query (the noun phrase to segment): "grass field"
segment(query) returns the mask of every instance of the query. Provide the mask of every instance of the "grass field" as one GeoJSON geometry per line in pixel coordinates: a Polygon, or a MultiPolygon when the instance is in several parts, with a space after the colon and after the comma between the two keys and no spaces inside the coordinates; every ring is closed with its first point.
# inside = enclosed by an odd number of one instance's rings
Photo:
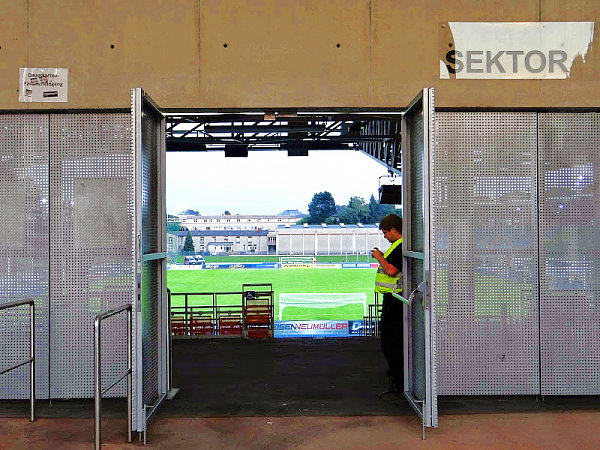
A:
{"type": "MultiPolygon", "coordinates": [[[[375,269],[302,269],[229,269],[207,270],[167,270],[167,285],[172,293],[183,292],[240,292],[243,283],[269,283],[273,284],[275,307],[275,317],[279,318],[279,293],[366,293],[368,304],[373,303],[373,288],[375,269]]],[[[306,308],[287,306],[284,310],[283,320],[354,320],[363,318],[364,312],[362,305],[352,304],[334,308],[306,308]]],[[[210,305],[212,301],[211,297],[195,296],[188,299],[188,305],[210,305]]],[[[241,304],[240,295],[218,297],[219,304],[241,304]]],[[[172,306],[183,306],[183,297],[173,296],[172,306]]]]}

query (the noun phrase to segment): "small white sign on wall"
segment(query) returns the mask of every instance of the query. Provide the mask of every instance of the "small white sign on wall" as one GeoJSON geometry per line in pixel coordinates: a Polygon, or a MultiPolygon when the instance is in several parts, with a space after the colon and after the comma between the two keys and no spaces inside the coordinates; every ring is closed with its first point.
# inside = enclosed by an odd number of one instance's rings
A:
{"type": "Polygon", "coordinates": [[[19,68],[19,80],[20,84],[19,93],[19,102],[67,102],[68,86],[68,69],[64,68],[19,68]]]}

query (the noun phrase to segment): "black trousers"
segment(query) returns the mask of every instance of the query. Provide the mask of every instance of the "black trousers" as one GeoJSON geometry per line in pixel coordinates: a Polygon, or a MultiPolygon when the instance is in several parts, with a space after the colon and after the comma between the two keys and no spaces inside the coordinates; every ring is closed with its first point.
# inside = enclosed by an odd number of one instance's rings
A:
{"type": "Polygon", "coordinates": [[[404,358],[403,310],[403,303],[387,292],[383,296],[382,311],[380,325],[380,329],[381,347],[388,364],[389,369],[387,375],[391,377],[400,389],[404,388],[403,380],[404,358]]]}

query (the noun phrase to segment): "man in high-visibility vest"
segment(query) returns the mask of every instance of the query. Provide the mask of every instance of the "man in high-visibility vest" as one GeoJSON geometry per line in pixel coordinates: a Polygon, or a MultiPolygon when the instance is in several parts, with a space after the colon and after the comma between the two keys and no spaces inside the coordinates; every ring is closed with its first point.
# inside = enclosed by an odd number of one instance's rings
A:
{"type": "Polygon", "coordinates": [[[389,368],[387,374],[390,379],[390,385],[388,389],[380,394],[380,397],[391,395],[401,395],[403,390],[404,343],[403,338],[403,303],[392,295],[392,291],[396,287],[396,292],[400,293],[401,289],[398,285],[398,279],[402,284],[402,219],[393,213],[381,219],[379,228],[385,237],[392,245],[384,254],[377,248],[372,250],[371,256],[379,262],[375,283],[375,292],[383,294],[382,311],[380,325],[381,346],[389,368]]]}

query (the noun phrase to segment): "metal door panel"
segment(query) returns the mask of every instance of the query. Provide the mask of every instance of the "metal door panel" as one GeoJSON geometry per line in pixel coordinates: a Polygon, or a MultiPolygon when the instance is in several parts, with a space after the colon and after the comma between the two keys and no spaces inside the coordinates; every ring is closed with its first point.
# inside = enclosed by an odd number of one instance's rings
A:
{"type": "Polygon", "coordinates": [[[133,335],[135,348],[133,357],[134,375],[133,430],[146,434],[148,420],[166,397],[167,389],[167,347],[168,337],[167,322],[168,316],[166,296],[166,216],[165,193],[165,142],[164,117],[149,96],[144,93],[142,89],[136,88],[131,91],[131,101],[132,139],[135,157],[135,234],[136,238],[135,249],[136,280],[137,286],[135,305],[133,335]]]}
{"type": "Polygon", "coordinates": [[[407,298],[414,292],[415,298],[411,306],[405,306],[405,384],[404,389],[406,397],[413,408],[421,416],[423,428],[437,426],[437,402],[435,368],[435,351],[434,330],[431,326],[434,318],[435,306],[430,296],[429,263],[429,191],[430,153],[433,145],[434,89],[424,89],[403,115],[402,125],[403,211],[403,274],[404,278],[403,293],[407,298]],[[425,291],[418,295],[418,288],[425,291]]]}

